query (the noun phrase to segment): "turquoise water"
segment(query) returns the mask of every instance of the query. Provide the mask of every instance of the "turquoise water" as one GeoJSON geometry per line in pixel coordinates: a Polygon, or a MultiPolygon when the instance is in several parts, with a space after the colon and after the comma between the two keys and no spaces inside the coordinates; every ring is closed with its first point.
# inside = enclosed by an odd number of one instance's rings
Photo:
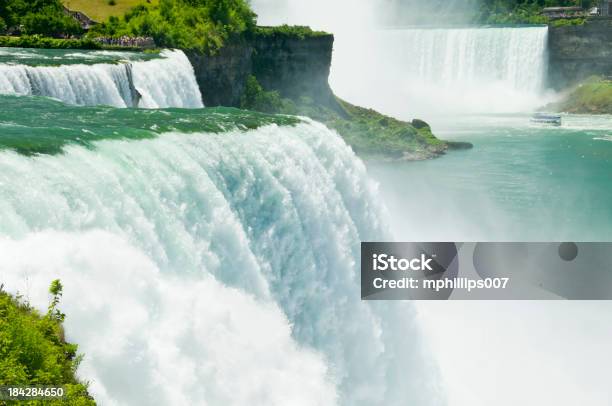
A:
{"type": "Polygon", "coordinates": [[[160,58],[159,54],[151,53],[116,51],[92,50],[58,49],[41,49],[19,48],[10,48],[0,47],[0,64],[16,64],[32,66],[54,66],[78,64],[117,63],[125,61],[145,61],[160,58]]]}
{"type": "Polygon", "coordinates": [[[380,182],[383,195],[391,213],[396,221],[395,234],[401,239],[431,240],[490,241],[557,240],[612,241],[612,116],[564,116],[562,128],[532,125],[526,115],[472,117],[432,121],[436,134],[443,138],[473,142],[473,150],[452,152],[439,159],[390,165],[370,164],[370,172],[380,182]]]}
{"type": "Polygon", "coordinates": [[[152,138],[164,133],[173,132],[188,133],[220,133],[232,130],[247,130],[270,124],[288,125],[298,123],[299,119],[282,116],[276,116],[230,108],[186,109],[173,108],[163,109],[123,109],[102,106],[88,107],[75,107],[45,97],[24,97],[0,95],[0,150],[9,149],[25,154],[55,154],[61,152],[63,147],[68,144],[75,144],[91,147],[94,141],[109,139],[141,139],[152,138]]]}

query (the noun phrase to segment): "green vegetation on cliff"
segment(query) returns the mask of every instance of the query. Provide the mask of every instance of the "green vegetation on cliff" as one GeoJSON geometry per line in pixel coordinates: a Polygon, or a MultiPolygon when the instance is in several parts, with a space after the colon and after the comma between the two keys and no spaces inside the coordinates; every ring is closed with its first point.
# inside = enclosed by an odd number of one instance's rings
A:
{"type": "Polygon", "coordinates": [[[96,37],[152,37],[158,46],[190,50],[214,54],[229,41],[242,40],[253,36],[282,38],[288,37],[301,39],[329,34],[301,26],[256,27],[256,15],[251,9],[247,0],[116,0],[112,2],[108,0],[37,0],[30,2],[23,0],[0,0],[0,36],[4,33],[27,36],[23,39],[11,38],[1,38],[0,46],[11,46],[55,48],[99,48],[90,40],[96,37]],[[66,37],[84,33],[79,23],[63,11],[62,3],[71,10],[83,12],[101,23],[91,28],[82,43],[77,40],[61,40],[53,41],[45,37],[66,37]]]}
{"type": "MultiPolygon", "coordinates": [[[[242,98],[241,107],[262,112],[305,116],[325,124],[330,128],[336,130],[353,149],[358,154],[362,156],[391,159],[425,159],[441,155],[448,149],[449,144],[436,138],[432,133],[430,127],[424,121],[414,120],[410,123],[401,121],[384,115],[372,110],[355,106],[338,98],[329,103],[317,102],[308,97],[302,97],[298,100],[285,99],[276,91],[265,91],[255,77],[251,76],[248,80],[245,92],[242,98]]],[[[451,145],[457,147],[468,147],[461,145],[451,145]]]]}
{"type": "Polygon", "coordinates": [[[77,380],[75,373],[81,359],[77,354],[77,345],[65,342],[62,324],[66,316],[57,308],[62,292],[62,284],[57,280],[51,284],[50,291],[52,299],[46,314],[42,315],[31,307],[19,296],[13,297],[0,289],[0,386],[9,386],[53,385],[65,387],[66,395],[64,400],[19,402],[20,404],[35,405],[43,405],[67,404],[77,406],[95,405],[93,399],[88,395],[86,386],[77,380]]]}
{"type": "MultiPolygon", "coordinates": [[[[159,46],[214,53],[229,40],[239,38],[253,33],[255,29],[256,17],[246,0],[163,0],[146,2],[133,0],[116,0],[112,6],[107,0],[105,8],[97,0],[90,4],[75,0],[65,2],[78,11],[86,11],[98,10],[92,15],[107,15],[108,19],[93,27],[87,35],[89,37],[153,37],[159,46]],[[117,7],[118,12],[112,13],[100,9],[117,7]]],[[[78,22],[66,13],[60,0],[0,0],[0,36],[4,33],[19,35],[39,35],[49,37],[63,37],[82,34],[83,32],[78,22]]],[[[83,48],[74,43],[75,47],[83,48]]]]}
{"type": "Polygon", "coordinates": [[[100,36],[119,37],[124,35],[129,36],[146,36],[153,37],[158,46],[214,53],[224,45],[226,41],[254,31],[256,22],[256,16],[250,8],[246,0],[160,0],[159,4],[149,5],[142,4],[135,7],[120,18],[112,17],[106,22],[95,26],[89,34],[91,36],[100,36]]]}
{"type": "Polygon", "coordinates": [[[40,48],[55,49],[99,49],[103,47],[100,44],[90,39],[61,39],[45,37],[38,35],[22,35],[24,36],[16,37],[0,36],[0,47],[40,48]]]}
{"type": "MultiPolygon", "coordinates": [[[[549,18],[542,14],[543,8],[550,7],[566,7],[579,6],[587,9],[597,4],[595,0],[481,0],[479,14],[477,17],[477,21],[488,24],[546,24],[550,22],[549,18]]],[[[574,25],[580,21],[584,23],[584,19],[574,19],[574,25]]]]}
{"type": "Polygon", "coordinates": [[[315,31],[307,26],[298,26],[283,25],[279,26],[269,27],[260,26],[256,27],[254,34],[259,37],[290,38],[296,38],[302,40],[311,37],[327,36],[329,33],[322,31],[315,31]]]}
{"type": "Polygon", "coordinates": [[[22,34],[32,35],[37,34],[53,37],[57,37],[63,35],[75,35],[83,32],[78,22],[64,12],[62,4],[59,0],[0,0],[0,34],[9,31],[16,31],[22,34]]]}
{"type": "Polygon", "coordinates": [[[547,106],[547,109],[552,109],[563,112],[581,114],[612,114],[612,80],[594,76],[588,79],[570,92],[561,102],[547,106]]]}

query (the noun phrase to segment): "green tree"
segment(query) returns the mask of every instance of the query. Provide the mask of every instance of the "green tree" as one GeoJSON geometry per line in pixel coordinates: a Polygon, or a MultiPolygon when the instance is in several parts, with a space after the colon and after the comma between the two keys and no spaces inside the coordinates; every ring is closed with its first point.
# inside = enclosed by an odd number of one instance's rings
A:
{"type": "Polygon", "coordinates": [[[127,13],[121,18],[112,19],[95,27],[89,35],[94,36],[101,35],[115,37],[124,35],[133,36],[148,36],[153,37],[159,46],[214,52],[223,46],[228,40],[242,36],[254,31],[256,24],[256,16],[251,10],[245,0],[160,0],[159,5],[139,5],[127,13]]]}
{"type": "Polygon", "coordinates": [[[65,14],[62,4],[59,0],[0,0],[0,17],[8,28],[23,26],[25,33],[30,34],[39,34],[55,37],[65,35],[78,34],[82,32],[80,25],[71,17],[65,14]]]}
{"type": "Polygon", "coordinates": [[[37,13],[30,13],[21,19],[21,23],[24,29],[24,33],[29,35],[38,34],[46,36],[55,37],[66,35],[74,35],[82,33],[82,30],[78,22],[71,17],[62,13],[58,13],[52,7],[48,7],[37,13]]]}
{"type": "Polygon", "coordinates": [[[241,108],[268,113],[277,113],[283,109],[283,102],[278,91],[265,91],[258,81],[256,77],[251,75],[247,80],[247,81],[244,93],[241,99],[241,108]]]}

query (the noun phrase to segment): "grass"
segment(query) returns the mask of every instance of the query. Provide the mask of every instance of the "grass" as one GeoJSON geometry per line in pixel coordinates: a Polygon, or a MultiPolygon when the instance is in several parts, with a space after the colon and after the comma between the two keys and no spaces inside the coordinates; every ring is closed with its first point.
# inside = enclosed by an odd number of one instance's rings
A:
{"type": "Polygon", "coordinates": [[[302,97],[295,100],[284,98],[276,91],[265,91],[255,77],[250,77],[247,84],[241,103],[242,108],[271,113],[275,113],[306,116],[323,123],[332,129],[337,131],[356,153],[363,157],[387,160],[418,160],[431,158],[442,155],[446,150],[468,148],[469,144],[451,143],[440,140],[433,135],[428,124],[420,120],[406,122],[386,116],[373,110],[359,107],[337,98],[331,104],[318,102],[308,97],[302,97]]]}
{"type": "Polygon", "coordinates": [[[553,109],[569,113],[586,114],[612,114],[612,80],[608,80],[603,78],[595,76],[588,79],[573,90],[562,102],[551,106],[553,109]]]}
{"type": "Polygon", "coordinates": [[[359,156],[382,159],[397,159],[418,160],[432,158],[443,154],[448,147],[445,142],[436,138],[432,133],[428,124],[422,121],[405,122],[382,114],[374,110],[356,106],[337,98],[342,114],[337,114],[337,112],[312,103],[305,99],[300,100],[297,104],[299,114],[304,114],[324,123],[329,127],[337,131],[359,156]]]}
{"type": "MultiPolygon", "coordinates": [[[[147,3],[147,0],[115,0],[116,5],[110,5],[108,0],[62,0],[64,5],[71,10],[76,11],[81,11],[94,20],[98,22],[106,21],[111,16],[116,16],[118,17],[123,15],[132,8],[141,3],[147,3]]],[[[150,0],[150,4],[157,4],[159,0],[150,0]]]]}

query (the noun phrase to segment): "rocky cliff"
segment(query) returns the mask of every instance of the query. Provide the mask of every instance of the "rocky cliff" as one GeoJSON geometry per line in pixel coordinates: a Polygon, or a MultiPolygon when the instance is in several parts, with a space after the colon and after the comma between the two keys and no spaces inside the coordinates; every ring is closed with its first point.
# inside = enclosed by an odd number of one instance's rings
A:
{"type": "Polygon", "coordinates": [[[282,97],[295,98],[306,96],[323,103],[330,103],[333,99],[333,95],[328,84],[334,40],[333,35],[319,35],[300,38],[296,36],[278,34],[280,35],[256,35],[251,39],[226,46],[215,55],[210,56],[192,52],[188,54],[195,72],[206,106],[239,106],[249,76],[254,74],[265,89],[278,91],[282,97]]]}
{"type": "Polygon", "coordinates": [[[247,78],[252,72],[252,61],[253,47],[246,43],[225,45],[216,55],[207,55],[197,52],[188,52],[187,55],[194,69],[196,78],[201,91],[204,103],[207,107],[222,106],[239,106],[241,97],[244,91],[247,78]]]}
{"type": "Polygon", "coordinates": [[[328,83],[330,72],[334,39],[333,35],[321,35],[308,38],[299,38],[281,35],[259,36],[254,40],[253,67],[253,73],[264,88],[277,90],[284,97],[294,99],[304,96],[310,97],[320,103],[327,104],[334,98],[328,83]]]}
{"type": "Polygon", "coordinates": [[[278,29],[259,27],[255,35],[238,43],[227,45],[216,54],[212,56],[188,52],[206,106],[232,106],[270,113],[306,116],[325,124],[339,133],[353,150],[363,157],[388,160],[418,160],[440,156],[450,149],[470,148],[472,144],[462,143],[449,143],[435,138],[428,124],[418,120],[408,123],[385,116],[375,111],[352,105],[335,97],[328,83],[331,66],[334,39],[333,35],[312,31],[303,27],[282,27],[278,29]]]}
{"type": "Polygon", "coordinates": [[[577,83],[593,75],[612,76],[612,18],[591,18],[581,25],[550,27],[549,34],[549,53],[550,57],[549,70],[549,83],[552,88],[561,89],[577,83]]]}

